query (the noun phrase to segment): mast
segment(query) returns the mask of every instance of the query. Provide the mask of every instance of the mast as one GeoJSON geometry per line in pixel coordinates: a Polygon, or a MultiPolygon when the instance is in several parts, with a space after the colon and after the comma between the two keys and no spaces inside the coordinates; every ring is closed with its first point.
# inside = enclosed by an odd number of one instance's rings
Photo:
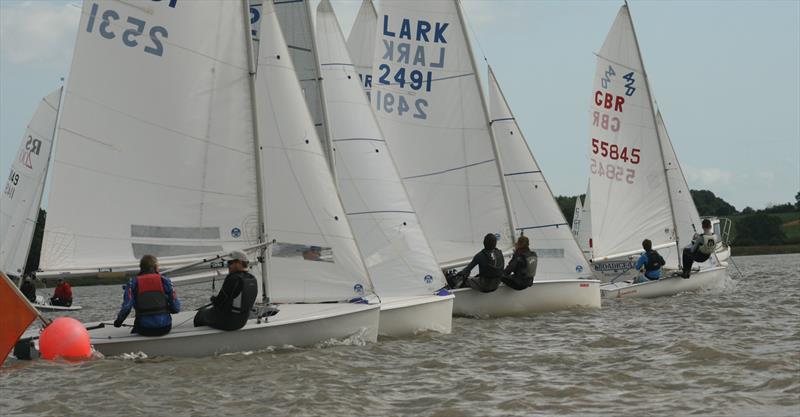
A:
{"type": "Polygon", "coordinates": [[[308,20],[309,33],[311,40],[313,58],[318,82],[317,87],[318,88],[322,112],[322,121],[325,134],[324,143],[324,147],[327,151],[327,157],[330,170],[333,177],[334,183],[337,183],[337,179],[335,167],[335,158],[333,154],[334,150],[333,145],[324,90],[322,84],[324,81],[322,76],[316,39],[316,31],[312,21],[310,2],[304,1],[306,9],[306,16],[308,20]]]}
{"type": "Polygon", "coordinates": [[[475,76],[475,79],[479,93],[483,110],[486,120],[487,129],[489,134],[500,180],[501,189],[503,194],[506,210],[508,218],[512,245],[515,241],[515,228],[514,221],[509,194],[507,186],[496,140],[491,124],[490,117],[478,69],[466,27],[466,22],[461,8],[461,4],[459,0],[454,0],[463,33],[475,76]]]}
{"type": "MultiPolygon", "coordinates": [[[[247,50],[252,124],[255,166],[256,180],[256,189],[258,213],[258,240],[260,244],[266,242],[266,237],[265,233],[266,227],[265,207],[263,195],[264,191],[262,176],[261,153],[259,142],[258,117],[256,95],[256,65],[254,54],[250,18],[250,8],[248,0],[242,0],[243,9],[243,17],[245,24],[245,29],[244,33],[247,50]]],[[[268,267],[266,259],[267,246],[262,246],[259,252],[259,259],[261,267],[262,279],[262,301],[265,305],[270,303],[270,297],[268,291],[268,267]]]]}
{"type": "Polygon", "coordinates": [[[651,115],[656,134],[664,174],[667,185],[667,192],[673,228],[673,232],[676,242],[676,250],[678,254],[678,264],[682,267],[682,260],[680,248],[679,236],[677,228],[677,224],[672,196],[670,191],[671,187],[667,170],[661,138],[658,130],[658,126],[655,109],[652,97],[652,91],[649,84],[649,81],[643,61],[643,59],[639,45],[638,39],[630,11],[626,0],[624,5],[628,12],[629,22],[630,22],[644,78],[646,87],[648,94],[648,98],[651,109],[651,115]]]}

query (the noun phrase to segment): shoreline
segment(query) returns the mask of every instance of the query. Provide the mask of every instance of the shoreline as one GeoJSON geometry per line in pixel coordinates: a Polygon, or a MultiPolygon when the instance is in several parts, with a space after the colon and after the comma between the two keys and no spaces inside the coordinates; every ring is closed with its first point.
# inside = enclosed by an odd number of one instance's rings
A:
{"type": "Polygon", "coordinates": [[[736,257],[745,256],[765,255],[782,254],[787,254],[800,253],[800,244],[784,244],[782,245],[768,245],[746,246],[732,246],[731,256],[738,256],[736,257]]]}

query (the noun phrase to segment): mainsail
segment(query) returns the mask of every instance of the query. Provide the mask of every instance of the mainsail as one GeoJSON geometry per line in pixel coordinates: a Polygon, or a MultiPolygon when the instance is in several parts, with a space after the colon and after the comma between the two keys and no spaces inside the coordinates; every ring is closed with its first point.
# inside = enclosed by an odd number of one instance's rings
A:
{"type": "Polygon", "coordinates": [[[321,72],[325,80],[324,86],[332,141],[335,149],[337,176],[341,198],[371,277],[380,296],[428,295],[445,286],[445,279],[434,257],[410,202],[367,99],[363,94],[336,17],[328,0],[322,0],[317,9],[317,44],[319,48],[321,72]]]}
{"type": "Polygon", "coordinates": [[[512,218],[508,207],[497,154],[490,128],[478,73],[457,1],[387,1],[382,1],[378,21],[378,40],[375,48],[371,103],[411,200],[437,259],[442,266],[454,265],[469,259],[481,246],[484,235],[494,233],[499,236],[498,247],[505,250],[511,247],[513,236],[512,218]]]}
{"type": "Polygon", "coordinates": [[[49,164],[56,124],[63,88],[59,88],[41,100],[25,132],[16,158],[13,163],[2,194],[0,198],[0,270],[21,276],[24,270],[37,220],[49,164]]]}
{"type": "Polygon", "coordinates": [[[627,6],[622,6],[597,57],[597,66],[592,94],[590,151],[591,159],[590,168],[591,218],[594,258],[611,258],[640,251],[642,239],[650,239],[656,248],[674,244],[676,238],[664,162],[662,158],[653,110],[653,105],[635,35],[627,6]]]}
{"type": "Polygon", "coordinates": [[[333,164],[332,150],[327,139],[329,135],[324,108],[324,98],[322,88],[322,79],[319,73],[317,50],[313,29],[310,0],[273,0],[279,23],[300,84],[302,92],[311,115],[313,123],[317,130],[317,135],[323,142],[326,157],[329,163],[333,164]]]}
{"type": "Polygon", "coordinates": [[[549,279],[570,279],[592,275],[589,266],[575,240],[563,214],[555,200],[549,187],[527,143],[501,90],[493,71],[490,66],[489,71],[489,96],[491,123],[503,163],[504,175],[508,188],[516,226],[519,232],[529,237],[532,250],[537,251],[539,262],[537,275],[549,279]]]}
{"type": "Polygon", "coordinates": [[[266,1],[262,8],[262,20],[260,28],[260,48],[256,84],[257,96],[259,139],[263,152],[262,164],[266,203],[266,226],[268,239],[278,241],[272,246],[268,273],[271,299],[275,302],[344,300],[373,293],[373,289],[341,203],[320,142],[306,107],[289,53],[283,39],[273,5],[266,1]]]}
{"type": "Polygon", "coordinates": [[[58,133],[59,143],[55,155],[42,260],[44,270],[59,271],[134,266],[143,254],[153,254],[168,261],[254,245],[258,238],[258,215],[247,45],[242,39],[245,28],[243,3],[218,0],[199,2],[84,2],[78,35],[58,133]]]}
{"type": "Polygon", "coordinates": [[[587,186],[587,190],[582,207],[580,228],[578,232],[577,239],[579,246],[587,259],[592,259],[591,251],[593,242],[592,237],[591,199],[591,192],[590,187],[587,186]]]}
{"type": "Polygon", "coordinates": [[[377,14],[372,0],[363,0],[352,28],[347,40],[348,49],[360,81],[361,85],[369,98],[372,82],[372,66],[375,50],[375,42],[377,34],[377,14]]]}

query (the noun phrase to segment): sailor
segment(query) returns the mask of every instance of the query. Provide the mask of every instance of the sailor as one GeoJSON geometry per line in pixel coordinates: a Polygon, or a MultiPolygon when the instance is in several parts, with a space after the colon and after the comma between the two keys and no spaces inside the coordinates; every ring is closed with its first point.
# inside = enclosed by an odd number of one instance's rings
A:
{"type": "Polygon", "coordinates": [[[515,247],[515,251],[504,271],[505,275],[502,279],[503,283],[516,290],[522,290],[532,286],[538,263],[538,258],[536,253],[530,250],[529,245],[529,239],[525,236],[520,236],[517,241],[515,247]]]}
{"type": "Polygon", "coordinates": [[[131,333],[137,333],[143,336],[160,336],[170,332],[172,323],[171,315],[180,312],[181,305],[172,286],[171,281],[159,273],[159,265],[156,257],[151,255],[144,255],[140,261],[140,270],[138,275],[130,280],[124,288],[124,297],[122,306],[114,323],[115,328],[121,326],[133,307],[136,311],[136,315],[133,328],[131,333]]]}
{"type": "Polygon", "coordinates": [[[636,269],[642,272],[634,281],[634,283],[641,283],[653,280],[658,280],[661,276],[661,267],[666,263],[661,255],[656,251],[652,249],[652,243],[649,239],[645,239],[642,243],[642,246],[645,252],[641,254],[635,265],[636,269]]]}
{"type": "Polygon", "coordinates": [[[714,234],[710,219],[704,219],[702,222],[703,233],[694,235],[691,243],[688,247],[684,248],[682,257],[683,263],[683,278],[690,278],[692,264],[695,262],[705,262],[714,253],[716,246],[716,237],[714,234]]]}
{"type": "Polygon", "coordinates": [[[55,306],[64,306],[68,307],[72,305],[73,297],[71,287],[62,277],[57,280],[57,285],[54,291],[54,295],[50,299],[51,304],[55,306]]]}
{"type": "Polygon", "coordinates": [[[243,327],[249,318],[251,310],[255,302],[258,291],[257,279],[247,271],[249,262],[246,253],[239,251],[233,251],[227,263],[229,273],[226,277],[218,294],[211,297],[211,305],[200,309],[194,317],[194,326],[208,326],[223,330],[237,330],[243,327]]]}
{"type": "Polygon", "coordinates": [[[483,241],[484,249],[475,255],[469,265],[455,275],[455,279],[451,283],[451,288],[469,287],[482,292],[488,293],[496,290],[500,284],[503,277],[503,273],[504,261],[502,252],[496,248],[497,240],[496,236],[490,233],[485,236],[483,241]],[[476,265],[479,267],[479,274],[475,277],[469,277],[469,274],[476,265]]]}
{"type": "Polygon", "coordinates": [[[33,304],[36,300],[36,287],[31,276],[26,276],[23,280],[21,287],[20,285],[20,290],[25,297],[33,304]]]}

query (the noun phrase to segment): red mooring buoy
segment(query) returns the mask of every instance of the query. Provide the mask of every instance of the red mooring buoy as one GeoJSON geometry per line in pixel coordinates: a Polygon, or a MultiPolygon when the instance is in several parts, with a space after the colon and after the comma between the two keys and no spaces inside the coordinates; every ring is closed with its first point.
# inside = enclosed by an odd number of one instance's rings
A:
{"type": "Polygon", "coordinates": [[[51,360],[59,357],[67,359],[82,359],[89,358],[91,354],[90,338],[88,332],[82,323],[72,318],[66,317],[61,317],[56,319],[42,331],[39,340],[39,347],[41,358],[51,360]]]}

